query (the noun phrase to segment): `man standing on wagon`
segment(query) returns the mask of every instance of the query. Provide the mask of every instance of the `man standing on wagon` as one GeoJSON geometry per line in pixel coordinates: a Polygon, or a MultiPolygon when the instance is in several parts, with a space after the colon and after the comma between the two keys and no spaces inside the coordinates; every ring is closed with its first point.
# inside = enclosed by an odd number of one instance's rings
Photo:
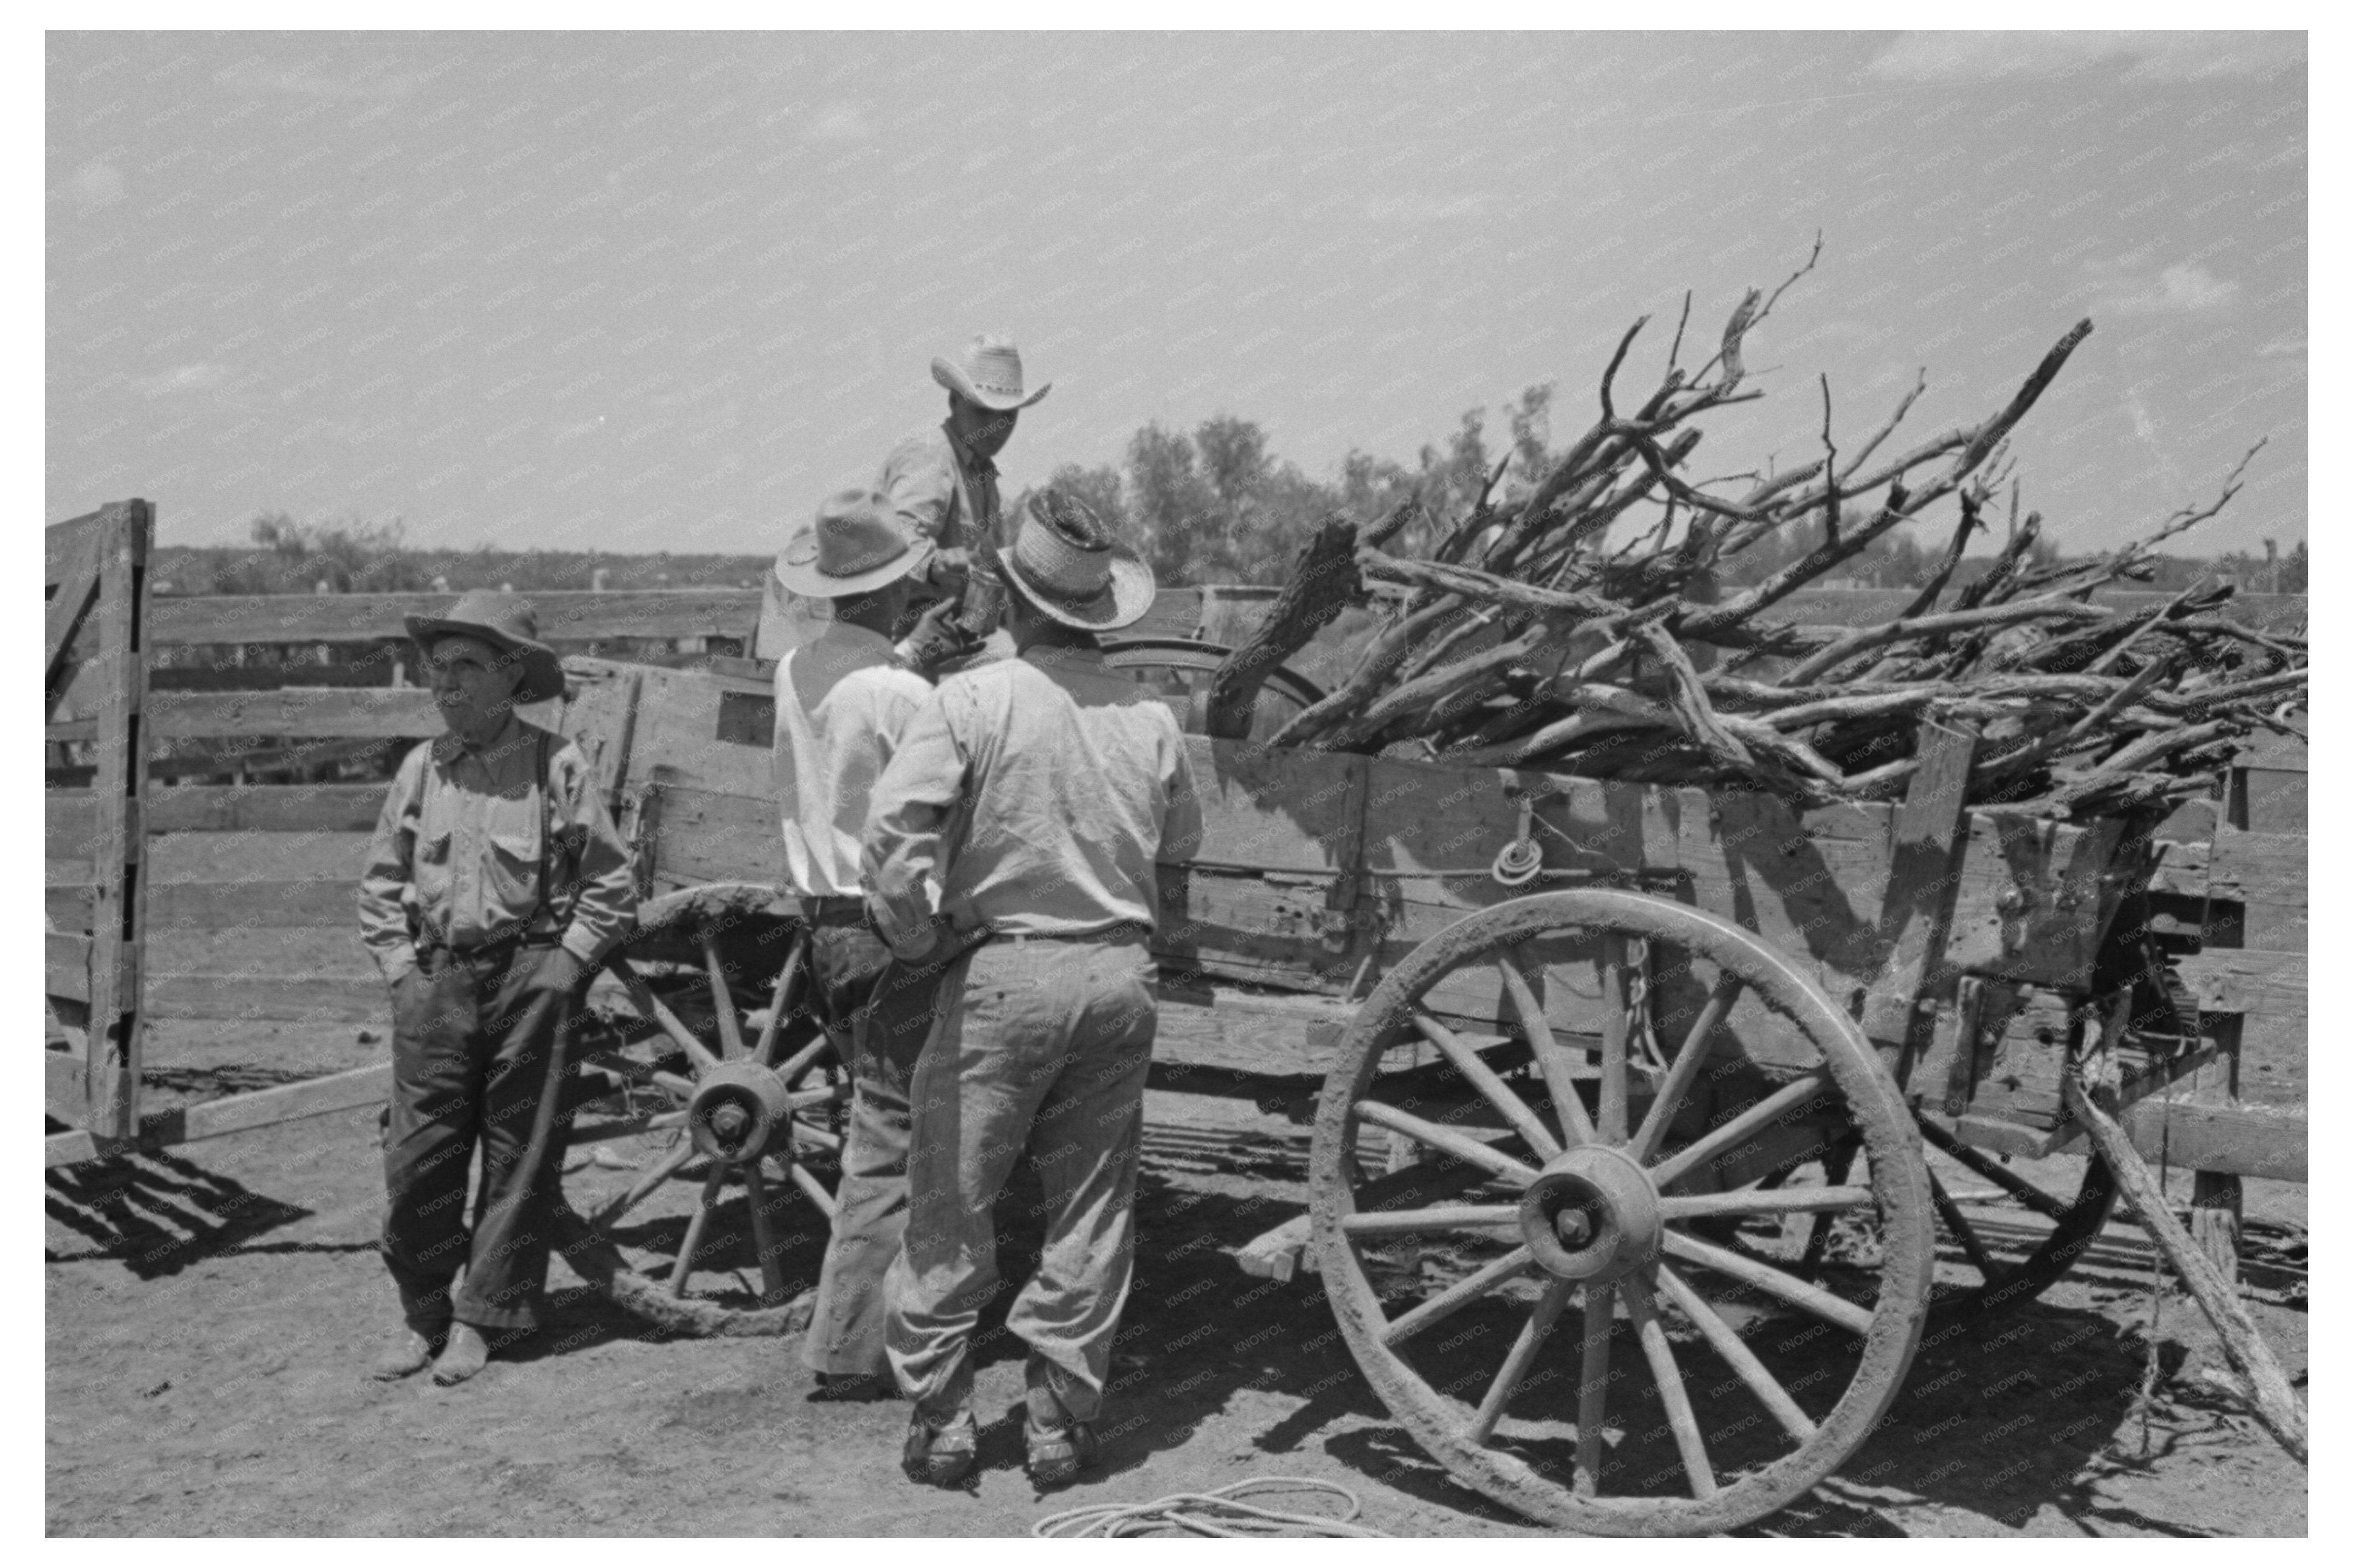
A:
{"type": "Polygon", "coordinates": [[[564,1033],[595,963],[636,918],[629,852],[613,827],[586,760],[572,742],[519,720],[514,705],[561,697],[565,681],[554,652],[538,638],[531,605],[512,595],[472,591],[442,616],[408,616],[447,733],[413,749],[400,765],[383,807],[358,897],[361,936],[393,991],[393,1092],[383,1149],[388,1201],[381,1247],[406,1320],[372,1369],[380,1379],[401,1378],[432,1364],[437,1383],[459,1384],[481,1370],[493,1345],[535,1327],[540,1314],[567,1121],[561,1104],[564,1033]],[[479,1144],[484,1169],[470,1235],[464,1214],[470,1165],[479,1144]]]}
{"type": "MultiPolygon", "coordinates": [[[[972,339],[957,355],[932,360],[932,378],[948,392],[947,418],[907,437],[890,451],[874,484],[902,528],[934,551],[923,571],[940,592],[955,593],[972,550],[1002,543],[1003,523],[996,458],[1011,439],[1021,411],[1041,401],[1050,389],[1050,382],[1027,391],[1019,350],[1005,334],[982,334],[972,339]]],[[[754,649],[761,658],[779,658],[794,641],[791,614],[782,595],[801,592],[772,574],[754,649]]],[[[1009,649],[990,648],[987,657],[1000,657],[1009,649]]]]}
{"type": "Polygon", "coordinates": [[[849,489],[826,500],[811,527],[789,542],[774,566],[776,578],[796,595],[830,600],[833,618],[815,639],[786,654],[776,670],[775,763],[789,890],[798,897],[811,931],[810,970],[823,1022],[848,1045],[853,1096],[832,1230],[801,1355],[825,1398],[860,1398],[891,1392],[884,1346],[883,1280],[905,1225],[910,1077],[931,1025],[937,969],[899,964],[869,926],[860,885],[860,842],[872,787],[932,688],[931,672],[973,645],[953,619],[956,601],[934,600],[925,578],[935,547],[895,516],[879,492],[849,489]]]}
{"type": "Polygon", "coordinates": [[[1104,668],[1094,635],[1134,624],[1153,603],[1152,572],[1081,504],[1050,490],[1026,511],[1001,562],[1017,656],[945,679],[911,723],[874,793],[863,848],[876,927],[904,959],[971,945],[945,971],[939,1023],[915,1067],[908,1229],[888,1284],[890,1364],[916,1407],[902,1458],[912,1479],[952,1486],[972,1468],[976,1449],[968,1339],[997,1281],[991,1207],[1026,1143],[1043,1179],[1048,1219],[1042,1258],[1011,1309],[1007,1326],[1027,1342],[1027,1468],[1039,1485],[1061,1485],[1096,1458],[1095,1421],[1133,1265],[1133,1211],[1145,1079],[1156,1022],[1155,971],[1148,944],[1156,920],[1156,859],[1191,852],[1200,817],[1184,740],[1174,715],[1151,693],[1104,668]]]}

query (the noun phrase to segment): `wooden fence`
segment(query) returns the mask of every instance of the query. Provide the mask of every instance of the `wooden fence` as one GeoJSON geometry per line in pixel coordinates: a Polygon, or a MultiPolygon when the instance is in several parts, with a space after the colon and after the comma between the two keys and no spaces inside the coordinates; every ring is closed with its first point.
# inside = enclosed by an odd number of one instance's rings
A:
{"type": "MultiPolygon", "coordinates": [[[[401,616],[446,607],[449,595],[163,598],[151,606],[149,640],[157,651],[377,644],[384,657],[343,665],[279,665],[280,679],[221,655],[159,674],[148,723],[157,742],[195,742],[201,766],[159,762],[145,809],[149,1017],[259,1018],[338,1026],[388,1024],[388,1005],[354,932],[353,884],[385,788],[382,782],[183,783],[239,764],[332,773],[369,747],[398,752],[440,729],[427,695],[402,681],[401,616]]],[[[637,834],[660,833],[665,881],[776,878],[774,837],[768,803],[769,685],[762,668],[739,658],[760,612],[755,590],[532,594],[544,635],[575,658],[572,694],[526,714],[553,730],[602,740],[592,763],[637,834]],[[696,675],[592,657],[626,651],[633,660],[667,645],[667,658],[702,666],[696,675]]],[[[2178,814],[2161,879],[2161,915],[2180,945],[2196,945],[2184,968],[2210,1008],[2229,1016],[2225,1058],[2160,1104],[2136,1107],[2131,1125],[2141,1147],[2184,1167],[2302,1180],[2305,1158],[2302,752],[2271,748],[2247,757],[2222,800],[2178,814]]],[[[1213,588],[1165,591],[1134,635],[1240,640],[1275,589],[1213,588]]],[[[1886,613],[1885,594],[1817,590],[1791,597],[1792,620],[1861,622],[1886,613]]],[[[97,805],[88,790],[52,790],[47,828],[51,850],[88,840],[97,805]]],[[[2302,619],[2302,599],[2247,599],[2244,612],[2266,626],[2302,619]]],[[[51,919],[79,918],[78,893],[52,887],[51,919]]],[[[71,724],[50,727],[52,742],[90,738],[71,724]]]]}

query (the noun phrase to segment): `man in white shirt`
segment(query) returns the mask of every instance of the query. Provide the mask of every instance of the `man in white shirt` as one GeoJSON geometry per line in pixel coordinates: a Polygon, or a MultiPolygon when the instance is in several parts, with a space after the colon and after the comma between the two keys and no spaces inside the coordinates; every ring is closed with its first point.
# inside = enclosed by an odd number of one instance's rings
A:
{"type": "Polygon", "coordinates": [[[1150,691],[1105,668],[1093,634],[1134,624],[1153,603],[1151,571],[1076,502],[1051,491],[1025,512],[1001,563],[1017,657],[946,679],[911,721],[872,795],[863,846],[876,928],[910,961],[955,953],[940,992],[940,1023],[914,1071],[909,1218],[888,1286],[890,1365],[916,1407],[902,1458],[911,1479],[954,1486],[976,1458],[969,1337],[997,1281],[992,1205],[1026,1144],[1044,1185],[1048,1232],[1038,1268],[1011,1307],[1006,1326],[1028,1343],[1028,1470],[1039,1486],[1062,1485],[1096,1459],[1095,1421],[1134,1262],[1133,1207],[1145,1074],[1156,1025],[1156,973],[1149,945],[1158,909],[1155,861],[1189,854],[1200,837],[1199,807],[1184,738],[1173,713],[1150,691]]]}
{"type": "Polygon", "coordinates": [[[892,1386],[883,1345],[882,1282],[905,1226],[910,1075],[930,1026],[938,969],[896,963],[868,925],[860,888],[860,837],[871,791],[908,723],[931,693],[930,669],[970,645],[953,622],[954,602],[933,603],[923,577],[934,546],[894,520],[883,496],[853,489],[831,496],[778,558],[775,574],[793,593],[832,600],[833,619],[821,634],[778,662],[774,758],[788,880],[811,922],[811,973],[820,1010],[836,1040],[849,1043],[854,1092],[831,1237],[801,1355],[826,1398],[886,1395],[892,1386]]]}

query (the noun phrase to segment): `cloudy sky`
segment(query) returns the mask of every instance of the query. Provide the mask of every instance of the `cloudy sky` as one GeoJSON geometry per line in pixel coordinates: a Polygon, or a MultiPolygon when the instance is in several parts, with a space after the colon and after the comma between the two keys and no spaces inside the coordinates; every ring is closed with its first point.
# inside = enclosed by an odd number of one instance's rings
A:
{"type": "Polygon", "coordinates": [[[2212,491],[2247,446],[2272,437],[2234,510],[2189,538],[2214,551],[2306,534],[2306,53],[2296,35],[55,35],[47,40],[47,514],[54,521],[128,493],[156,500],[166,542],[232,542],[257,511],[402,521],[418,542],[653,550],[767,550],[831,488],[869,479],[895,437],[939,416],[928,361],[979,329],[1014,332],[1035,380],[1054,382],[1002,460],[1011,489],[1066,461],[1113,461],[1136,426],[1236,413],[1264,424],[1278,453],[1323,476],[1353,447],[1400,459],[1534,383],[1559,382],[1564,443],[1619,332],[1650,313],[1629,374],[1654,379],[1687,288],[1696,333],[1715,329],[1746,286],[1777,284],[1823,235],[1823,258],[1751,342],[1769,398],[1711,426],[1701,475],[1811,456],[1826,372],[1842,437],[1865,435],[1926,367],[1921,435],[1983,416],[2079,316],[2097,326],[2018,442],[2028,502],[2071,551],[2108,547],[2212,491]]]}

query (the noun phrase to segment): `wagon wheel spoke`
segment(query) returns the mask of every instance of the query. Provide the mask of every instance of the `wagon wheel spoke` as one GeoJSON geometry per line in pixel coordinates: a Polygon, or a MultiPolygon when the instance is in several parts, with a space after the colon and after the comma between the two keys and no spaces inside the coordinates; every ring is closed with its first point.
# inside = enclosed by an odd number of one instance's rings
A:
{"type": "Polygon", "coordinates": [[[1602,936],[1599,960],[1602,1011],[1602,1058],[1597,1127],[1600,1142],[1610,1144],[1623,1143],[1629,1136],[1629,1074],[1628,1053],[1630,1025],[1625,940],[1614,931],[1602,936]]]}
{"type": "Polygon", "coordinates": [[[1532,1110],[1494,1071],[1472,1047],[1429,1014],[1417,1009],[1412,1019],[1417,1028],[1489,1102],[1528,1143],[1541,1160],[1549,1160],[1562,1152],[1562,1145],[1532,1110]]]}
{"type": "Polygon", "coordinates": [[[774,1237],[766,1186],[756,1159],[744,1166],[744,1182],[751,1213],[752,1227],[763,1282],[762,1305],[776,1305],[784,1300],[785,1285],[782,1259],[774,1237]]]}
{"type": "Polygon", "coordinates": [[[708,1220],[715,1207],[725,1179],[725,1167],[715,1164],[705,1181],[698,1205],[691,1217],[677,1255],[669,1284],[670,1294],[674,1298],[682,1297],[708,1220]]]}
{"type": "Polygon", "coordinates": [[[788,1177],[830,1221],[834,1216],[837,1209],[837,1201],[834,1194],[828,1193],[803,1163],[795,1159],[786,1167],[788,1177]]]}
{"type": "Polygon", "coordinates": [[[792,948],[772,990],[770,1009],[753,1053],[754,1059],[764,1066],[775,1068],[776,1053],[781,1049],[781,1029],[805,964],[809,941],[807,927],[803,926],[796,935],[792,948]]]}
{"type": "Polygon", "coordinates": [[[1990,1277],[1996,1270],[1996,1267],[1972,1226],[1952,1199],[1941,1182],[1932,1170],[1928,1177],[1931,1198],[1939,1217],[1980,1273],[1990,1277]]]}
{"type": "Polygon", "coordinates": [[[1764,1291],[1859,1335],[1868,1333],[1873,1315],[1870,1310],[1745,1253],[1723,1247],[1675,1230],[1667,1231],[1663,1243],[1666,1253],[1764,1291]]]}
{"type": "Polygon", "coordinates": [[[643,1016],[659,1024],[665,1033],[685,1052],[699,1074],[718,1066],[718,1060],[677,1015],[652,992],[625,954],[615,953],[607,962],[609,969],[622,981],[633,1003],[643,1016]]]}
{"type": "Polygon", "coordinates": [[[587,1219],[591,1227],[601,1231],[608,1229],[696,1157],[697,1152],[691,1141],[682,1141],[650,1169],[643,1173],[628,1190],[601,1207],[587,1219]]]}
{"type": "Polygon", "coordinates": [[[1614,1331],[1614,1286],[1604,1284],[1587,1288],[1584,1297],[1584,1327],[1580,1363],[1576,1453],[1573,1491],[1579,1497],[1598,1496],[1605,1449],[1605,1416],[1611,1336],[1614,1331]]]}
{"type": "Polygon", "coordinates": [[[1650,1169],[1651,1179],[1662,1189],[1767,1128],[1780,1118],[1820,1096],[1831,1087],[1826,1074],[1819,1070],[1798,1079],[1650,1169]]]}
{"type": "Polygon", "coordinates": [[[1573,1060],[1551,1031],[1543,1008],[1525,973],[1508,955],[1499,954],[1494,960],[1507,995],[1531,1046],[1568,1145],[1576,1146],[1597,1142],[1596,1131],[1577,1090],[1573,1060]]]}
{"type": "Polygon", "coordinates": [[[704,959],[721,1045],[720,1055],[722,1059],[739,1058],[744,1054],[744,1045],[724,965],[718,951],[715,936],[707,928],[699,932],[700,943],[704,959]]]}
{"type": "Polygon", "coordinates": [[[830,1032],[821,1027],[818,1036],[775,1069],[783,1081],[789,1086],[796,1081],[828,1051],[835,1048],[830,1032]]]}
{"type": "Polygon", "coordinates": [[[1790,1436],[1800,1443],[1813,1437],[1818,1428],[1768,1369],[1758,1360],[1737,1333],[1691,1285],[1662,1262],[1655,1269],[1658,1287],[1742,1380],[1790,1436]]]}
{"type": "Polygon", "coordinates": [[[1576,1282],[1566,1279],[1552,1280],[1531,1312],[1464,1433],[1474,1445],[1486,1443],[1574,1289],[1576,1282]]]}
{"type": "Polygon", "coordinates": [[[1360,1100],[1349,1108],[1356,1117],[1392,1131],[1523,1186],[1534,1181],[1538,1173],[1526,1164],[1463,1132],[1449,1129],[1377,1100],[1360,1100]]]}
{"type": "Polygon", "coordinates": [[[1709,1038],[1728,1016],[1743,987],[1738,978],[1726,973],[1716,981],[1699,1016],[1683,1040],[1664,1079],[1629,1150],[1637,1163],[1648,1163],[1656,1153],[1679,1107],[1708,1058],[1709,1038]]]}
{"type": "Polygon", "coordinates": [[[822,1150],[837,1152],[842,1148],[842,1140],[829,1130],[796,1119],[792,1129],[796,1139],[806,1142],[822,1150]]]}
{"type": "Polygon", "coordinates": [[[1649,1289],[1638,1277],[1630,1276],[1621,1282],[1642,1351],[1651,1368],[1694,1496],[1702,1500],[1714,1497],[1718,1489],[1698,1423],[1649,1289]]]}
{"type": "Polygon", "coordinates": [[[1525,1245],[1489,1263],[1460,1281],[1386,1324],[1379,1336],[1383,1344],[1393,1348],[1408,1339],[1490,1292],[1497,1286],[1534,1268],[1533,1253],[1525,1245]]]}
{"type": "Polygon", "coordinates": [[[1836,1213],[1864,1206],[1873,1202],[1873,1194],[1868,1187],[1841,1185],[1832,1186],[1784,1187],[1768,1190],[1758,1187],[1726,1193],[1666,1196],[1660,1200],[1662,1214],[1668,1221],[1715,1216],[1745,1216],[1836,1213]]]}
{"type": "Polygon", "coordinates": [[[1455,1205],[1383,1213],[1361,1213],[1345,1217],[1340,1223],[1344,1232],[1356,1237],[1381,1237],[1417,1234],[1435,1231],[1517,1229],[1518,1207],[1514,1205],[1455,1205]]]}
{"type": "Polygon", "coordinates": [[[1995,1184],[2027,1206],[2053,1222],[2070,1218],[2075,1205],[2043,1191],[1994,1159],[1960,1142],[1933,1121],[1922,1117],[1918,1123],[1925,1141],[1972,1172],[1995,1184]]]}

